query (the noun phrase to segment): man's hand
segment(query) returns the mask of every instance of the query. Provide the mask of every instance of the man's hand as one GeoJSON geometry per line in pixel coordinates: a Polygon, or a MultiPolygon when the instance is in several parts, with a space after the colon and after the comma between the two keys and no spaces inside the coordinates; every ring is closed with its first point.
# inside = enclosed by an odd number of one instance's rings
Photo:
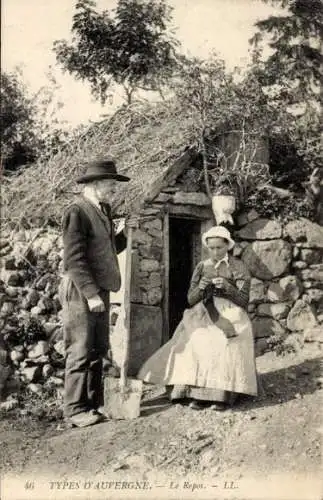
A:
{"type": "Polygon", "coordinates": [[[208,285],[212,283],[212,282],[209,278],[203,277],[202,277],[199,283],[199,285],[198,285],[200,290],[205,290],[205,289],[208,285]]]}
{"type": "Polygon", "coordinates": [[[106,310],[105,305],[103,301],[99,295],[97,295],[87,300],[89,309],[92,312],[103,312],[106,310]]]}

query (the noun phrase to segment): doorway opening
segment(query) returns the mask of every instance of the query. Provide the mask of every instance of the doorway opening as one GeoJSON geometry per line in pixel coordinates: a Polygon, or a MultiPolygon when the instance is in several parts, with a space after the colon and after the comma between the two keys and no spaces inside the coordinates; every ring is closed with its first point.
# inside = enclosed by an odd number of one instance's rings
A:
{"type": "Polygon", "coordinates": [[[171,338],[178,324],[182,318],[184,310],[188,307],[187,295],[193,271],[200,257],[201,252],[200,243],[201,222],[193,219],[174,217],[169,217],[169,284],[168,291],[169,295],[168,299],[169,309],[168,313],[169,325],[169,338],[171,338]]]}

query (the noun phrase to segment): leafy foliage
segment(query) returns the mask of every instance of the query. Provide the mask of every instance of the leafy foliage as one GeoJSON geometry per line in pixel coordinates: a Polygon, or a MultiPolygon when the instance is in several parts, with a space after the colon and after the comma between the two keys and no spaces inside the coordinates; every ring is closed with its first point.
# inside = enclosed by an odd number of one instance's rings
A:
{"type": "Polygon", "coordinates": [[[280,195],[275,190],[265,186],[263,189],[256,189],[245,199],[244,210],[255,209],[259,215],[268,218],[275,218],[280,219],[285,222],[298,217],[304,217],[313,220],[314,216],[314,205],[302,194],[294,193],[293,191],[289,191],[285,196],[280,195]]]}
{"type": "Polygon", "coordinates": [[[323,32],[322,18],[323,14],[323,6],[321,0],[271,0],[271,3],[279,5],[287,10],[285,15],[275,16],[259,21],[256,25],[259,30],[250,42],[258,49],[265,36],[269,37],[269,43],[272,53],[266,61],[262,77],[263,83],[267,85],[281,85],[280,98],[284,99],[286,105],[309,101],[308,99],[319,99],[323,60],[321,50],[321,43],[323,32]]]}
{"type": "Polygon", "coordinates": [[[34,161],[36,157],[36,153],[35,148],[37,140],[34,130],[35,120],[35,110],[31,99],[27,98],[27,92],[19,77],[19,73],[2,73],[1,78],[1,113],[0,130],[2,141],[2,161],[4,168],[10,170],[26,163],[34,161]]]}
{"type": "Polygon", "coordinates": [[[268,338],[268,349],[269,351],[273,351],[277,357],[283,357],[289,354],[293,354],[297,352],[297,348],[295,344],[289,341],[288,337],[284,334],[276,334],[278,335],[273,335],[268,338]]]}
{"type": "Polygon", "coordinates": [[[242,202],[259,184],[269,181],[269,173],[268,166],[261,153],[261,144],[268,131],[270,124],[267,102],[258,80],[254,78],[243,79],[236,71],[231,73],[227,72],[223,61],[214,54],[207,60],[194,59],[182,61],[182,66],[174,85],[175,97],[179,102],[183,112],[191,115],[191,142],[196,143],[202,157],[204,174],[207,191],[210,197],[213,193],[234,194],[242,202]]]}
{"type": "Polygon", "coordinates": [[[106,10],[101,13],[97,12],[95,2],[91,0],[78,0],[73,18],[72,29],[73,38],[71,44],[64,40],[56,41],[54,45],[57,61],[62,65],[63,69],[74,75],[79,79],[89,82],[93,95],[104,103],[107,97],[107,92],[116,84],[121,84],[125,90],[128,103],[132,100],[133,93],[138,89],[153,90],[159,90],[173,71],[176,65],[175,47],[177,43],[167,31],[167,26],[170,20],[171,9],[167,5],[165,0],[119,0],[116,9],[110,12],[106,10]]]}
{"type": "Polygon", "coordinates": [[[253,71],[267,97],[275,117],[269,137],[271,154],[270,167],[276,185],[288,188],[295,192],[304,192],[304,186],[309,176],[314,169],[323,167],[322,158],[321,123],[321,89],[322,67],[321,42],[323,31],[322,17],[323,5],[320,0],[269,0],[274,4],[285,9],[280,16],[272,16],[257,23],[258,31],[251,41],[253,49],[253,71]],[[263,53],[263,44],[267,40],[272,53],[266,58],[263,53]]]}
{"type": "Polygon", "coordinates": [[[54,102],[54,96],[56,88],[56,81],[49,75],[50,80],[48,85],[41,88],[33,95],[29,93],[27,88],[24,84],[19,70],[12,73],[1,73],[1,111],[0,130],[2,141],[2,163],[5,172],[14,171],[27,164],[31,164],[41,157],[46,158],[54,154],[67,142],[68,132],[62,128],[55,115],[57,110],[63,105],[59,102],[54,102]]]}

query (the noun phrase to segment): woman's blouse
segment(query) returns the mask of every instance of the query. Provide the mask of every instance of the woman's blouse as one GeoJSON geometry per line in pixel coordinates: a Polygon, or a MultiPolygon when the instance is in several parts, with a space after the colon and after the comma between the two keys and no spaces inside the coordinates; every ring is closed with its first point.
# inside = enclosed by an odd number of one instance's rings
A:
{"type": "Polygon", "coordinates": [[[201,300],[205,300],[216,295],[226,298],[237,305],[246,309],[249,301],[250,285],[251,278],[248,270],[242,261],[229,255],[228,262],[223,261],[216,267],[214,263],[210,259],[199,262],[194,271],[191,280],[190,287],[188,293],[188,301],[191,307],[201,300]],[[199,288],[199,283],[202,277],[212,279],[218,277],[226,278],[230,282],[229,291],[215,289],[214,285],[208,285],[204,291],[199,288]]]}

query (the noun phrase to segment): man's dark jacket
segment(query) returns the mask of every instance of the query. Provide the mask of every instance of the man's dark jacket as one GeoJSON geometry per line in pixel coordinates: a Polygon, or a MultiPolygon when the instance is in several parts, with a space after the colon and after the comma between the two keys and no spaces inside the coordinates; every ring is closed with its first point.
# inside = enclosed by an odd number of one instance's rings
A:
{"type": "Polygon", "coordinates": [[[126,237],[121,233],[115,235],[111,218],[109,205],[103,205],[103,211],[81,196],[67,210],[63,218],[64,267],[65,273],[69,276],[84,297],[88,299],[96,295],[101,291],[119,291],[121,284],[121,277],[117,258],[117,254],[126,248],[126,237]]]}

